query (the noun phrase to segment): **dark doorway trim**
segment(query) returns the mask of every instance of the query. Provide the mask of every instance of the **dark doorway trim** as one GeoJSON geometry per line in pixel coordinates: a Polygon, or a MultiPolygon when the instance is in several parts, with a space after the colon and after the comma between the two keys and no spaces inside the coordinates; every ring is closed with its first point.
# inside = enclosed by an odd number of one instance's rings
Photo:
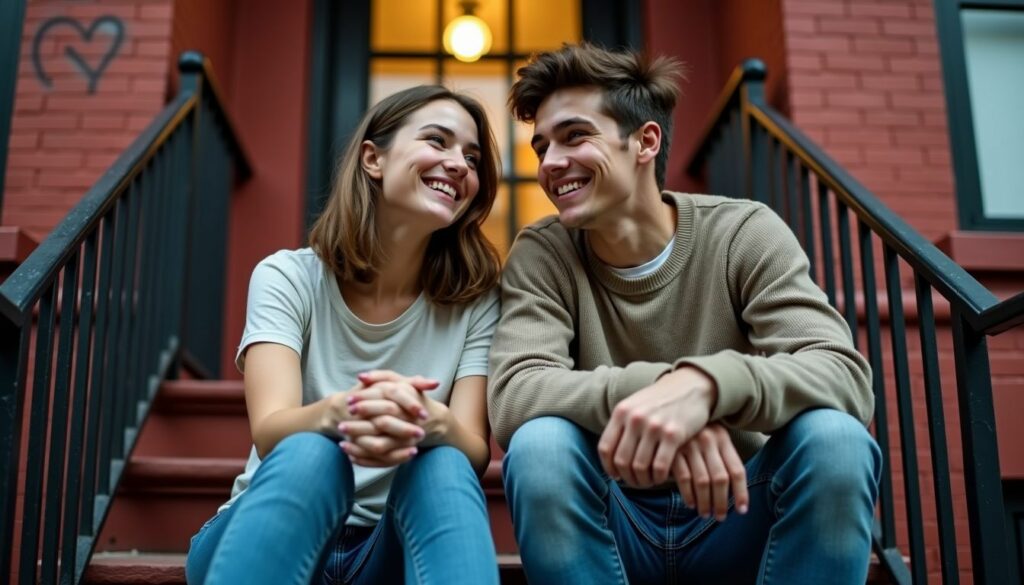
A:
{"type": "Polygon", "coordinates": [[[609,48],[628,48],[636,50],[644,50],[643,19],[643,3],[632,0],[581,0],[583,37],[587,41],[609,48]]]}
{"type": "Polygon", "coordinates": [[[313,9],[309,115],[308,124],[307,180],[304,225],[304,235],[322,209],[330,190],[334,164],[348,137],[358,124],[367,107],[370,34],[370,0],[315,0],[313,9]]]}
{"type": "Polygon", "coordinates": [[[0,217],[2,217],[7,161],[7,154],[13,115],[22,39],[22,35],[26,6],[26,0],[5,0],[0,7],[0,217]]]}

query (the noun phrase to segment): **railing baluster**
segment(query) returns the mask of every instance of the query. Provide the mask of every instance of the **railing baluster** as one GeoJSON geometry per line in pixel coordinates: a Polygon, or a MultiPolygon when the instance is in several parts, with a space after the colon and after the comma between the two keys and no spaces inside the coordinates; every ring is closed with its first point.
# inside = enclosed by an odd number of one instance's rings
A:
{"type": "Polygon", "coordinates": [[[19,580],[22,585],[34,585],[36,581],[43,479],[42,475],[45,458],[46,432],[51,390],[52,358],[59,281],[55,279],[41,299],[36,337],[34,374],[31,388],[30,431],[38,428],[41,432],[28,432],[29,443],[25,461],[25,487],[23,503],[21,550],[19,565],[19,580]]]}
{"type": "Polygon", "coordinates": [[[817,181],[819,218],[819,227],[821,238],[823,270],[824,274],[824,285],[825,291],[831,305],[838,308],[836,297],[835,272],[833,250],[833,237],[831,227],[830,202],[828,188],[819,177],[817,181]]]}
{"type": "Polygon", "coordinates": [[[120,381],[117,375],[119,360],[118,350],[121,346],[119,337],[123,308],[123,276],[126,234],[128,226],[128,208],[127,203],[122,196],[116,203],[115,236],[111,261],[114,266],[109,291],[110,297],[108,330],[109,340],[107,359],[104,368],[109,373],[104,378],[104,397],[108,399],[102,411],[101,435],[98,478],[99,477],[98,493],[107,496],[112,496],[113,488],[111,480],[112,473],[117,477],[112,468],[116,457],[114,449],[116,444],[114,435],[121,431],[116,426],[118,418],[116,412],[119,406],[119,391],[120,381]]]}
{"type": "Polygon", "coordinates": [[[734,167],[736,161],[742,160],[742,129],[740,117],[739,105],[738,103],[732,106],[729,118],[729,131],[730,139],[728,159],[730,163],[730,170],[729,174],[730,182],[730,196],[736,198],[745,197],[748,195],[744,192],[743,179],[738,169],[734,167]]]}
{"type": "Polygon", "coordinates": [[[855,347],[860,348],[857,327],[857,311],[855,293],[855,285],[852,264],[852,255],[849,224],[848,208],[842,201],[836,200],[837,211],[836,216],[839,238],[841,270],[842,269],[844,298],[843,313],[850,329],[855,347]]]}
{"type": "Polygon", "coordinates": [[[771,142],[770,155],[772,174],[772,192],[771,205],[773,209],[778,215],[784,219],[786,218],[785,207],[785,168],[784,145],[779,141],[774,138],[771,142]]]}
{"type": "MultiPolygon", "coordinates": [[[[877,301],[873,246],[870,228],[862,222],[858,221],[858,230],[864,295],[868,358],[872,369],[872,382],[875,399],[875,437],[882,454],[884,469],[891,470],[891,455],[888,431],[887,404],[880,332],[880,319],[877,301]]],[[[891,473],[884,473],[880,482],[879,502],[881,519],[881,544],[887,548],[896,546],[894,500],[891,473]]]]}
{"type": "Polygon", "coordinates": [[[815,247],[812,207],[809,174],[809,170],[797,160],[799,168],[799,197],[803,229],[802,233],[803,245],[808,257],[809,265],[809,275],[812,281],[817,282],[816,271],[816,245],[815,247]]]}
{"type": "Polygon", "coordinates": [[[802,231],[800,225],[801,219],[796,166],[798,162],[792,152],[786,149],[784,157],[786,172],[787,214],[786,218],[791,230],[797,238],[800,238],[802,231]]]}
{"type": "Polygon", "coordinates": [[[899,426],[905,494],[904,499],[908,524],[912,575],[915,583],[927,583],[927,575],[917,458],[912,391],[907,356],[906,330],[902,301],[902,284],[900,278],[899,257],[891,247],[884,245],[883,249],[890,320],[891,344],[899,419],[899,426]]]}
{"type": "MultiPolygon", "coordinates": [[[[119,296],[120,300],[119,309],[120,314],[119,327],[116,334],[118,342],[114,370],[118,374],[114,387],[114,432],[111,452],[114,459],[120,461],[119,472],[126,463],[125,435],[128,429],[135,426],[136,414],[137,409],[130,399],[133,394],[129,379],[124,376],[125,367],[128,361],[129,343],[131,336],[130,328],[133,321],[135,258],[138,206],[137,185],[133,182],[122,197],[127,206],[127,225],[125,233],[126,250],[123,258],[124,264],[119,296]]],[[[111,477],[115,484],[118,480],[120,472],[111,477]]]]}
{"type": "Polygon", "coordinates": [[[931,288],[921,275],[915,272],[914,276],[917,302],[919,330],[924,379],[924,388],[929,422],[928,427],[933,468],[933,477],[938,527],[939,549],[943,583],[949,585],[959,584],[959,574],[956,547],[956,528],[953,514],[942,389],[935,332],[935,318],[933,309],[931,288]]]}
{"type": "Polygon", "coordinates": [[[965,456],[964,467],[967,507],[971,536],[972,568],[976,583],[1009,583],[1008,564],[1010,556],[1007,550],[1002,506],[1003,498],[999,466],[989,359],[986,338],[971,328],[958,308],[953,309],[952,322],[962,445],[965,456]]]}
{"type": "Polygon", "coordinates": [[[31,326],[26,323],[18,323],[0,315],[0,578],[9,578],[14,564],[13,547],[18,494],[23,412],[30,343],[31,326]]]}
{"type": "Polygon", "coordinates": [[[155,367],[155,361],[152,357],[152,345],[153,335],[148,333],[152,331],[153,318],[155,305],[154,296],[156,292],[154,283],[155,273],[158,267],[153,256],[155,241],[155,229],[159,219],[154,213],[153,192],[156,178],[151,163],[140,174],[140,230],[141,246],[139,264],[140,271],[139,283],[140,315],[138,321],[138,331],[147,333],[139,336],[135,346],[138,350],[133,361],[135,370],[138,374],[138,388],[137,399],[144,400],[151,398],[148,391],[150,374],[155,367]]]}
{"type": "Polygon", "coordinates": [[[63,272],[58,349],[55,367],[56,378],[52,396],[53,405],[50,423],[51,433],[46,488],[45,516],[43,534],[41,573],[40,583],[52,583],[56,581],[58,552],[62,506],[65,488],[64,473],[70,396],[69,387],[73,364],[74,334],[78,288],[79,256],[76,252],[69,260],[63,272]]]}
{"type": "Polygon", "coordinates": [[[81,295],[73,389],[72,419],[68,447],[68,472],[67,491],[65,500],[62,533],[61,571],[60,580],[61,584],[77,583],[79,579],[76,573],[80,494],[82,489],[83,465],[84,431],[90,367],[92,333],[94,329],[93,317],[94,313],[98,231],[94,231],[84,240],[83,253],[81,295]]]}
{"type": "Polygon", "coordinates": [[[750,158],[747,167],[751,174],[749,179],[751,195],[753,199],[766,205],[770,204],[769,189],[770,191],[769,176],[770,158],[768,148],[768,138],[761,126],[750,119],[748,115],[744,114],[748,121],[749,131],[751,137],[750,158]]]}
{"type": "Polygon", "coordinates": [[[109,285],[114,267],[112,250],[115,237],[115,213],[112,209],[102,220],[99,260],[99,278],[96,290],[95,336],[93,349],[86,431],[85,462],[83,466],[83,489],[80,526],[80,534],[92,536],[95,531],[96,496],[106,494],[97,484],[103,477],[99,470],[105,464],[101,456],[102,412],[108,410],[106,402],[110,399],[105,395],[108,346],[108,330],[110,303],[109,285]]]}

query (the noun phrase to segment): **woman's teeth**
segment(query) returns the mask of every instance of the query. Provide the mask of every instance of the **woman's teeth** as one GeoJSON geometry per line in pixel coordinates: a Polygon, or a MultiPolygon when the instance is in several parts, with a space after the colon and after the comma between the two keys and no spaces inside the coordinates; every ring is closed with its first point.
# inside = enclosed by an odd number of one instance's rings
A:
{"type": "Polygon", "coordinates": [[[428,187],[443,192],[451,197],[455,200],[459,199],[458,198],[457,193],[455,189],[446,183],[438,181],[432,181],[427,183],[428,187]]]}

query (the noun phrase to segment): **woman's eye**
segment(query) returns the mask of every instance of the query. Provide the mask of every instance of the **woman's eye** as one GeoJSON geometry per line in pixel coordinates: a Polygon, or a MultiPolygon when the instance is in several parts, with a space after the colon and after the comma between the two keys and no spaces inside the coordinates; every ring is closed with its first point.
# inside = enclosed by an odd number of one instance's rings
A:
{"type": "Polygon", "coordinates": [[[465,159],[468,165],[473,168],[476,168],[479,158],[475,155],[465,155],[465,159]]]}
{"type": "Polygon", "coordinates": [[[426,139],[442,146],[446,145],[445,144],[445,138],[439,135],[429,135],[426,139]]]}

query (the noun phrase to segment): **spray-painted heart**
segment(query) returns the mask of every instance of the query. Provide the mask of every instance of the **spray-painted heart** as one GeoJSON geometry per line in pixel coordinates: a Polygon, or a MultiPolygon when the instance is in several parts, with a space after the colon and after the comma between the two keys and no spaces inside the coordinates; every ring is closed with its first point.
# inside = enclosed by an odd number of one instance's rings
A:
{"type": "Polygon", "coordinates": [[[124,38],[125,27],[122,21],[116,17],[107,15],[96,18],[87,29],[80,22],[68,17],[60,16],[49,19],[39,28],[34,38],[32,57],[37,77],[46,88],[52,88],[52,79],[44,69],[39,51],[42,42],[48,33],[59,27],[71,27],[88,43],[93,42],[93,35],[100,30],[110,37],[110,45],[96,67],[92,67],[74,47],[70,46],[65,47],[65,54],[88,80],[88,90],[90,94],[95,93],[96,86],[103,73],[117,53],[124,38]]]}

